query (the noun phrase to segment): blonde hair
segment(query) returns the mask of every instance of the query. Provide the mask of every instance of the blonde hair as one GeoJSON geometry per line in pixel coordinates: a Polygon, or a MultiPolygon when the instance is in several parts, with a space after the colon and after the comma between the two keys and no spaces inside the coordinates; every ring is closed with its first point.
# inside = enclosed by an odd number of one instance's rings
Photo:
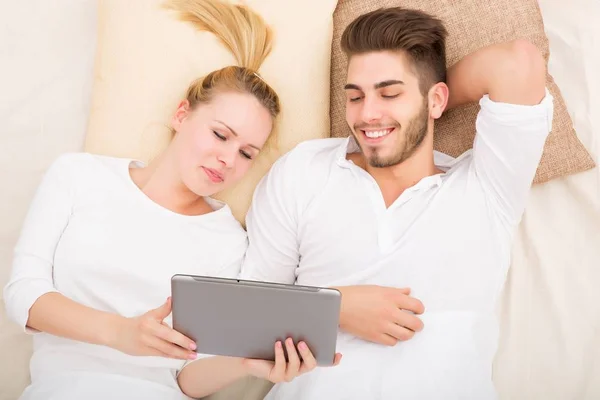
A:
{"type": "MultiPolygon", "coordinates": [[[[279,96],[258,74],[257,71],[271,51],[272,45],[272,31],[260,16],[244,5],[236,5],[219,0],[167,0],[163,7],[176,11],[180,20],[192,23],[197,29],[213,33],[231,52],[239,66],[229,66],[212,72],[205,76],[194,81],[188,88],[186,96],[192,110],[199,104],[208,103],[219,93],[229,91],[252,94],[269,112],[274,119],[280,114],[279,96]]],[[[273,146],[277,142],[275,128],[267,141],[267,146],[273,146]]]]}

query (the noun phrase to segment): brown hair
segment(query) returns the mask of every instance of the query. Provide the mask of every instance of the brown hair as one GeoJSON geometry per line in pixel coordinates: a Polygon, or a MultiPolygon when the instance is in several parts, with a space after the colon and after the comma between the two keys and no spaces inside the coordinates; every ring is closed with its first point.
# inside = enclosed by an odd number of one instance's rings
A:
{"type": "MultiPolygon", "coordinates": [[[[274,90],[258,75],[257,70],[271,51],[272,43],[272,32],[261,17],[244,5],[235,5],[218,0],[167,0],[164,6],[169,9],[177,11],[180,19],[194,24],[197,29],[213,33],[231,52],[237,61],[238,66],[229,66],[212,72],[207,75],[196,80],[189,86],[186,96],[192,109],[199,104],[210,102],[216,94],[226,91],[232,91],[251,94],[266,108],[274,119],[280,114],[280,105],[278,96],[274,90]]],[[[267,141],[267,145],[275,145],[277,140],[275,128],[267,141]]]]}
{"type": "Polygon", "coordinates": [[[445,40],[447,36],[447,32],[442,22],[438,19],[422,11],[395,7],[378,9],[358,17],[347,26],[342,35],[341,42],[341,47],[348,58],[354,55],[380,51],[403,51],[408,56],[413,68],[419,79],[420,90],[424,96],[435,82],[446,82],[446,61],[445,40]]]}

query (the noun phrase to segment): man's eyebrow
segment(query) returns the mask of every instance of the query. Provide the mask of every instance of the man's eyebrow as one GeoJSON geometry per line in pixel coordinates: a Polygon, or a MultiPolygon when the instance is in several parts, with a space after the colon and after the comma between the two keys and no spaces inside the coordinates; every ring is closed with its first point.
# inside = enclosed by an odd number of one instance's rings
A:
{"type": "Polygon", "coordinates": [[[344,86],[344,90],[355,90],[362,91],[362,90],[358,85],[349,83],[344,86]]]}
{"type": "Polygon", "coordinates": [[[404,85],[404,82],[400,80],[385,80],[387,81],[383,81],[376,84],[374,86],[375,89],[379,89],[390,86],[399,84],[404,85]]]}
{"type": "MultiPolygon", "coordinates": [[[[234,136],[238,137],[239,135],[230,127],[222,121],[218,120],[214,120],[217,122],[221,124],[227,128],[234,136]]],[[[257,151],[261,151],[261,149],[257,146],[250,144],[248,144],[248,146],[253,148],[257,150],[257,151]]]]}
{"type": "MultiPolygon", "coordinates": [[[[379,82],[374,85],[374,89],[379,89],[390,86],[399,84],[404,85],[404,82],[400,80],[384,80],[386,81],[379,82]]],[[[345,91],[346,90],[353,90],[362,91],[362,88],[355,84],[349,83],[344,86],[345,91]]]]}

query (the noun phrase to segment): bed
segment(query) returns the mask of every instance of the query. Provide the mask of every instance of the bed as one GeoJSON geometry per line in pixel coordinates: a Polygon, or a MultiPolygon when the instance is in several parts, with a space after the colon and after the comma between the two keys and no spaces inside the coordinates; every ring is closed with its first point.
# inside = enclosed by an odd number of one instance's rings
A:
{"type": "MultiPolygon", "coordinates": [[[[600,169],[596,169],[551,181],[534,187],[514,245],[512,266],[498,313],[501,319],[501,340],[494,368],[494,378],[502,399],[600,399],[600,292],[596,289],[600,283],[600,169]]],[[[0,104],[1,135],[0,182],[3,194],[0,206],[0,286],[4,286],[10,271],[11,254],[30,200],[43,173],[53,159],[61,153],[83,149],[91,97],[96,37],[96,0],[63,0],[51,3],[41,0],[7,1],[0,3],[0,66],[3,94],[0,104]]],[[[556,0],[540,0],[551,52],[549,68],[562,91],[579,137],[598,165],[600,158],[600,63],[600,28],[596,20],[600,12],[600,3],[596,0],[575,0],[569,3],[556,0]]],[[[16,400],[28,381],[28,360],[31,350],[30,339],[6,319],[3,304],[0,311],[0,400],[16,400]]],[[[245,399],[256,398],[261,386],[247,383],[215,397],[243,396],[240,392],[246,388],[245,399]]]]}

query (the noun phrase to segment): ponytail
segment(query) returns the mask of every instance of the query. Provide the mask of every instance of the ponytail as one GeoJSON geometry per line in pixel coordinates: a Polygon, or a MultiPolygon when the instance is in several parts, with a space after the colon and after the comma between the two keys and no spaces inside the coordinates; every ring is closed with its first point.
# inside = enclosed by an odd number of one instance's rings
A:
{"type": "Polygon", "coordinates": [[[271,51],[272,39],[272,32],[261,17],[246,6],[236,5],[219,0],[167,0],[166,7],[177,11],[181,20],[192,23],[198,30],[207,31],[213,33],[235,58],[239,67],[246,68],[257,71],[271,51]]]}
{"type": "MultiPolygon", "coordinates": [[[[229,90],[252,94],[269,112],[274,119],[280,112],[280,105],[278,96],[274,90],[258,75],[257,71],[271,51],[272,45],[272,31],[260,16],[244,5],[235,5],[222,0],[167,0],[165,4],[166,8],[177,12],[179,19],[193,24],[197,29],[213,33],[232,54],[239,65],[230,66],[214,71],[195,81],[189,86],[186,97],[192,108],[199,104],[210,102],[217,93],[229,90]]],[[[277,140],[273,132],[267,143],[271,145],[277,140]]]]}

